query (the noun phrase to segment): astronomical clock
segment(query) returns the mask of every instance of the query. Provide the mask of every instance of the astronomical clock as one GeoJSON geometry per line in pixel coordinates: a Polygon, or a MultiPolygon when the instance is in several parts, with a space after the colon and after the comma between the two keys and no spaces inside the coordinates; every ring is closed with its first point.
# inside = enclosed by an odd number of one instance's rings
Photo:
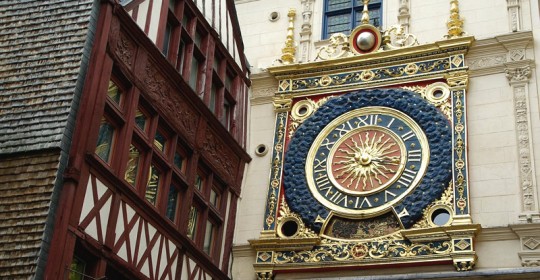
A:
{"type": "Polygon", "coordinates": [[[435,43],[420,45],[412,34],[406,34],[399,25],[382,32],[366,23],[355,28],[350,35],[336,34],[330,38],[330,45],[318,49],[316,61],[308,63],[285,63],[268,69],[278,82],[274,100],[276,114],[271,173],[268,188],[264,227],[259,238],[250,242],[257,252],[254,267],[260,279],[270,279],[278,273],[335,269],[427,265],[453,265],[459,271],[472,269],[476,261],[474,238],[481,227],[472,223],[469,205],[469,189],[467,177],[466,93],[468,72],[463,58],[474,38],[463,36],[451,36],[435,43]]]}

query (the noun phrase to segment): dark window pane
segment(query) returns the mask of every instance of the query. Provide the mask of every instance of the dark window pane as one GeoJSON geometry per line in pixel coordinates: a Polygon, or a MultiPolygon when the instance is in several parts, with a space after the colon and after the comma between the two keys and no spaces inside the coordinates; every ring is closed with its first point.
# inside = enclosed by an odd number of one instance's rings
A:
{"type": "Polygon", "coordinates": [[[121,96],[121,92],[118,87],[113,81],[109,81],[108,91],[107,93],[108,95],[115,103],[120,104],[121,96]]]}
{"type": "Polygon", "coordinates": [[[135,122],[136,124],[140,129],[144,131],[146,128],[147,121],[147,117],[142,111],[138,110],[136,111],[135,122]]]}
{"type": "Polygon", "coordinates": [[[231,107],[228,101],[225,98],[223,106],[223,110],[222,114],[223,114],[221,121],[225,128],[228,130],[230,129],[231,108],[231,107]]]}
{"type": "Polygon", "coordinates": [[[180,41],[180,43],[178,51],[178,58],[176,70],[177,69],[181,74],[182,72],[184,62],[185,48],[185,43],[182,41],[180,41]]]}
{"type": "Polygon", "coordinates": [[[172,185],[171,184],[169,191],[168,199],[167,204],[166,215],[168,219],[174,222],[177,207],[178,197],[178,190],[172,185]]]}
{"type": "Polygon", "coordinates": [[[192,206],[189,213],[188,226],[187,231],[187,235],[190,239],[194,240],[196,232],[197,220],[198,214],[198,210],[194,207],[192,206]]]}
{"type": "Polygon", "coordinates": [[[194,37],[194,41],[195,45],[196,45],[200,48],[202,41],[202,37],[203,37],[201,33],[197,31],[196,32],[194,37]]]}
{"type": "Polygon", "coordinates": [[[129,161],[128,159],[125,175],[125,180],[132,185],[135,187],[138,170],[140,157],[140,153],[138,149],[133,145],[130,146],[129,155],[129,161]]]}
{"type": "Polygon", "coordinates": [[[183,171],[184,159],[182,155],[178,153],[175,153],[174,158],[174,165],[179,168],[182,172],[183,171]]]}
{"type": "Polygon", "coordinates": [[[327,3],[327,11],[333,11],[343,9],[351,8],[351,4],[352,4],[351,0],[328,0],[327,3]]]}
{"type": "Polygon", "coordinates": [[[210,200],[209,198],[210,203],[216,207],[218,207],[219,197],[218,193],[213,189],[212,189],[210,193],[210,200]]]}
{"type": "Polygon", "coordinates": [[[168,54],[169,47],[172,30],[172,26],[168,23],[167,23],[165,31],[163,46],[163,51],[162,51],[165,56],[169,55],[168,54]]]}
{"type": "Polygon", "coordinates": [[[193,57],[191,63],[191,67],[189,81],[189,85],[190,85],[192,89],[197,90],[196,85],[197,87],[199,68],[199,62],[197,58],[195,57],[193,57]]]}
{"type": "Polygon", "coordinates": [[[105,161],[109,162],[114,133],[114,127],[104,118],[102,118],[101,123],[99,130],[98,138],[95,151],[98,156],[105,161]]]}
{"type": "Polygon", "coordinates": [[[72,261],[71,266],[70,264],[69,280],[81,280],[85,279],[85,271],[86,263],[80,259],[75,256],[72,261]]]}
{"type": "Polygon", "coordinates": [[[154,144],[159,150],[163,152],[165,150],[166,140],[165,136],[163,136],[158,130],[155,135],[154,144]]]}
{"type": "Polygon", "coordinates": [[[160,178],[160,173],[158,169],[153,165],[150,168],[148,183],[145,194],[145,198],[151,203],[155,206],[157,197],[160,178]]]}
{"type": "MultiPolygon", "coordinates": [[[[380,26],[380,20],[381,12],[380,8],[376,8],[373,10],[369,9],[370,24],[371,24],[378,27],[380,26]]],[[[356,14],[356,25],[354,26],[357,26],[361,24],[362,11],[357,11],[356,14]]]]}
{"type": "Polygon", "coordinates": [[[197,175],[196,178],[195,183],[195,187],[199,190],[203,189],[202,188],[203,182],[203,180],[200,175],[197,175]]]}
{"type": "Polygon", "coordinates": [[[330,34],[339,33],[349,33],[351,28],[350,26],[351,20],[351,14],[344,14],[342,15],[328,16],[327,21],[327,32],[330,36],[330,34]]]}
{"type": "Polygon", "coordinates": [[[230,93],[232,84],[233,80],[233,77],[227,73],[225,80],[225,87],[230,93]]]}
{"type": "Polygon", "coordinates": [[[205,233],[203,247],[203,251],[210,255],[211,251],[214,239],[214,224],[207,220],[205,233]]]}
{"type": "Polygon", "coordinates": [[[211,89],[210,94],[210,98],[208,107],[212,113],[215,113],[216,102],[217,90],[217,86],[214,84],[213,83],[211,89]]]}

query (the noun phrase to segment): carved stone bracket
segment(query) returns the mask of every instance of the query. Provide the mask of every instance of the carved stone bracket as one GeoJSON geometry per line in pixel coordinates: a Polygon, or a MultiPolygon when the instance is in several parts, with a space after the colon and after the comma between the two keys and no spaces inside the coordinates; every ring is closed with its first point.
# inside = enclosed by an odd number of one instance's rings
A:
{"type": "Polygon", "coordinates": [[[522,266],[526,267],[535,266],[540,266],[540,224],[536,223],[537,224],[530,224],[510,225],[511,229],[517,234],[520,240],[520,250],[517,255],[520,257],[522,266]]]}
{"type": "Polygon", "coordinates": [[[529,89],[528,82],[531,76],[531,69],[529,65],[517,68],[506,68],[505,73],[511,87],[514,103],[514,109],[518,155],[519,175],[519,184],[521,191],[521,209],[520,220],[530,223],[536,220],[540,220],[540,215],[538,205],[538,199],[536,187],[536,179],[534,163],[534,153],[533,151],[530,116],[529,89]]]}

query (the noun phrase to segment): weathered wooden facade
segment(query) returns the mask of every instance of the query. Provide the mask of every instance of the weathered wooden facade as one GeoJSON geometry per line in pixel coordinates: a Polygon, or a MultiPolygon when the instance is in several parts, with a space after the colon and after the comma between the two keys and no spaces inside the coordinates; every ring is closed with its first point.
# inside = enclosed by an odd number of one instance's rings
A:
{"type": "Polygon", "coordinates": [[[47,1],[33,2],[11,1],[2,4],[0,42],[3,55],[0,74],[0,187],[5,194],[0,201],[0,217],[2,221],[0,276],[9,278],[88,279],[228,279],[236,207],[245,165],[250,159],[245,151],[248,72],[233,1],[136,1],[87,1],[47,1]]]}

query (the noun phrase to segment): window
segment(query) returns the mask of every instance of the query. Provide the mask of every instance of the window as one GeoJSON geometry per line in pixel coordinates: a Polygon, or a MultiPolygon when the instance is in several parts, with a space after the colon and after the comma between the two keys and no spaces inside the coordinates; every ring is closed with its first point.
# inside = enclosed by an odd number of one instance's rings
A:
{"type": "Polygon", "coordinates": [[[95,152],[100,158],[106,162],[109,162],[111,149],[113,145],[114,132],[115,130],[111,123],[103,116],[100,126],[98,134],[98,138],[95,152]]]}
{"type": "Polygon", "coordinates": [[[71,264],[69,270],[70,270],[68,279],[73,280],[82,280],[85,278],[85,274],[86,262],[76,256],[74,256],[71,264]]]}
{"type": "Polygon", "coordinates": [[[179,191],[178,191],[177,187],[172,184],[171,183],[169,190],[168,198],[167,200],[166,217],[173,222],[175,222],[176,212],[178,207],[178,203],[179,191]]]}
{"type": "Polygon", "coordinates": [[[196,207],[192,206],[188,215],[188,219],[187,236],[194,241],[196,232],[198,217],[198,212],[199,212],[196,207]]]}
{"type": "MultiPolygon", "coordinates": [[[[361,20],[363,8],[363,0],[325,0],[324,15],[323,39],[329,38],[333,33],[343,33],[348,34],[357,26],[361,24],[361,20]]],[[[381,25],[382,14],[381,5],[382,0],[371,0],[368,7],[370,19],[370,23],[375,26],[380,27],[381,25]]]]}
{"type": "Polygon", "coordinates": [[[204,240],[203,245],[203,251],[210,255],[212,251],[214,240],[215,228],[216,226],[209,220],[207,220],[206,224],[204,240]]]}

